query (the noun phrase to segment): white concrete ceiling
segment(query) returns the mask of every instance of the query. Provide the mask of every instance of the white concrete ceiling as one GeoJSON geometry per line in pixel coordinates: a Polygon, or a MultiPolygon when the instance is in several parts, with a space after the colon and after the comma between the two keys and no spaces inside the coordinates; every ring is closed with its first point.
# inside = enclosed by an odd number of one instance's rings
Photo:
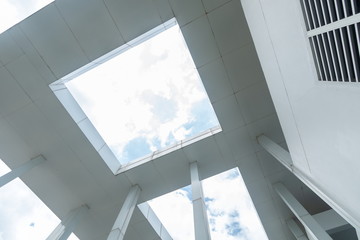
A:
{"type": "MultiPolygon", "coordinates": [[[[189,163],[198,160],[201,177],[205,178],[237,166],[240,170],[270,239],[292,239],[283,221],[291,215],[273,192],[271,182],[283,181],[306,204],[312,195],[307,189],[270,156],[264,152],[256,142],[255,137],[262,133],[282,144],[284,139],[239,0],[121,0],[57,0],[51,4],[0,35],[0,157],[12,168],[39,154],[44,155],[47,161],[21,178],[45,203],[60,219],[70,210],[84,203],[90,207],[90,215],[75,232],[80,239],[105,239],[131,185],[138,184],[142,188],[141,201],[145,201],[190,184],[189,163]],[[57,80],[173,17],[176,17],[223,130],[222,132],[115,176],[112,173],[47,85],[57,80]]],[[[155,233],[138,213],[131,223],[126,239],[154,239],[155,233]]],[[[315,207],[317,201],[310,199],[315,207]]]]}

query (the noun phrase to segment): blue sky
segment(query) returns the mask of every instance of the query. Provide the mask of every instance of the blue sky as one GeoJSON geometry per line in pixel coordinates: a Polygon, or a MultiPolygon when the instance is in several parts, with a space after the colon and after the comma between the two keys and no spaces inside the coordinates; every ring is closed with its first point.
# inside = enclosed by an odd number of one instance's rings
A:
{"type": "MultiPolygon", "coordinates": [[[[167,50],[161,50],[154,44],[149,44],[140,50],[133,49],[122,54],[125,60],[113,61],[110,65],[109,78],[105,79],[100,66],[89,74],[82,75],[78,80],[69,83],[70,89],[90,119],[94,115],[93,122],[117,156],[125,162],[169,145],[219,124],[190,56],[184,49],[184,42],[182,38],[169,40],[169,36],[160,35],[156,37],[160,46],[167,48],[167,50]],[[128,81],[129,78],[139,79],[143,82],[128,81]],[[79,94],[83,89],[87,93],[79,94]],[[124,63],[133,62],[130,66],[124,63]],[[118,95],[125,97],[119,100],[118,95]],[[106,81],[110,84],[100,84],[106,81]],[[164,67],[163,63],[170,64],[164,67]]],[[[237,239],[260,240],[267,239],[237,168],[202,181],[205,194],[212,239],[233,240],[237,239]]],[[[45,239],[60,221],[27,187],[21,180],[17,179],[0,189],[0,240],[45,239]]],[[[151,201],[150,204],[175,240],[193,240],[194,235],[190,187],[185,187],[151,201]]],[[[51,1],[41,0],[26,1],[22,0],[1,0],[0,5],[0,25],[0,33],[51,1]]],[[[0,176],[10,170],[0,160],[0,176]]],[[[174,35],[181,33],[176,27],[170,30],[174,35]]],[[[73,234],[70,239],[77,239],[73,234]]]]}
{"type": "Polygon", "coordinates": [[[219,125],[215,114],[178,26],[176,25],[152,38],[97,67],[66,83],[69,90],[122,164],[129,162],[180,141],[198,134],[215,126],[219,125]]]}
{"type": "MultiPolygon", "coordinates": [[[[253,205],[239,171],[235,168],[202,181],[205,199],[208,211],[207,213],[210,226],[212,240],[266,240],[267,238],[253,205]]],[[[191,198],[191,188],[189,186],[164,195],[149,202],[149,203],[174,239],[175,240],[194,240],[194,232],[192,211],[191,198]]]]}

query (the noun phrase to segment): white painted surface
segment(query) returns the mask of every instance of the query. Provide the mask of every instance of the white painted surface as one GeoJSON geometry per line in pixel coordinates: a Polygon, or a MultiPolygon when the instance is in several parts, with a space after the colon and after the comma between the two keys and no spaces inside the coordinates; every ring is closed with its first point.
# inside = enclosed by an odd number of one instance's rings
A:
{"type": "Polygon", "coordinates": [[[308,235],[310,239],[319,240],[330,240],[332,239],[327,233],[314,219],[308,212],[298,201],[286,188],[282,183],[278,183],[274,185],[275,190],[279,195],[281,198],[285,203],[291,210],[297,218],[303,225],[308,233],[308,235]]]}
{"type": "MultiPolygon", "coordinates": [[[[142,188],[139,203],[190,184],[189,162],[197,161],[200,166],[200,177],[205,178],[237,166],[244,175],[245,182],[269,238],[279,240],[294,239],[283,220],[291,217],[291,213],[282,205],[271,187],[274,182],[284,179],[294,193],[313,196],[310,191],[304,191],[302,185],[276,161],[264,152],[256,142],[256,136],[263,133],[278,143],[283,143],[284,139],[262,71],[269,75],[268,69],[273,69],[272,74],[280,75],[272,65],[276,60],[269,54],[269,65],[260,67],[239,0],[226,1],[200,0],[173,1],[159,0],[130,0],[122,1],[80,0],[73,2],[65,0],[56,1],[0,35],[0,104],[0,156],[10,168],[14,168],[33,156],[43,154],[48,161],[24,175],[22,179],[61,220],[72,209],[85,203],[90,206],[88,217],[77,226],[75,233],[79,238],[92,240],[106,239],[119,209],[132,185],[137,184],[142,188]],[[207,90],[223,131],[141,165],[115,176],[103,162],[107,152],[98,152],[75,123],[85,117],[81,113],[77,115],[75,122],[51,91],[48,85],[93,61],[96,57],[103,56],[99,61],[107,59],[117,47],[126,46],[135,38],[175,16],[180,24],[184,37],[207,90]]],[[[131,240],[156,238],[156,233],[141,214],[136,209],[124,239],[131,240]]],[[[307,164],[300,164],[305,158],[297,132],[286,131],[291,153],[304,171],[309,172],[307,164]]],[[[279,119],[288,118],[291,110],[283,92],[285,86],[279,85],[269,90],[278,91],[281,98],[273,101],[284,106],[285,112],[279,112],[279,119]]],[[[294,121],[282,121],[283,129],[297,129],[294,121]]],[[[252,14],[255,21],[261,21],[260,14],[252,14]]],[[[262,49],[265,53],[271,46],[262,49]]],[[[317,201],[314,208],[319,206],[317,201]]]]}
{"type": "Polygon", "coordinates": [[[266,78],[293,161],[294,166],[301,170],[308,178],[314,184],[329,198],[325,199],[332,207],[355,227],[360,227],[360,209],[356,206],[360,199],[360,190],[355,183],[360,181],[358,170],[360,166],[358,159],[360,149],[356,143],[360,141],[359,133],[360,127],[358,123],[360,119],[359,105],[360,95],[360,89],[357,84],[345,83],[318,82],[304,24],[299,1],[295,0],[278,0],[274,1],[262,0],[253,1],[243,0],[242,2],[255,44],[266,78]]]}
{"type": "Polygon", "coordinates": [[[81,220],[82,221],[89,209],[88,206],[84,205],[75,209],[68,213],[68,214],[64,219],[53,231],[46,239],[47,240],[66,240],[72,233],[81,220]]]}
{"type": "Polygon", "coordinates": [[[154,211],[148,203],[149,202],[145,202],[143,203],[138,205],[138,209],[139,209],[150,224],[161,239],[162,240],[171,240],[173,239],[163,224],[157,216],[154,211]]]}
{"type": "Polygon", "coordinates": [[[293,234],[297,240],[308,240],[307,235],[306,237],[306,233],[303,232],[303,231],[295,221],[294,219],[291,219],[287,221],[287,224],[290,230],[293,234]]]}
{"type": "Polygon", "coordinates": [[[44,156],[39,156],[35,158],[34,158],[23,164],[19,166],[7,173],[0,177],[0,187],[1,187],[13,180],[21,176],[34,167],[35,167],[46,160],[42,157],[44,156]]]}
{"type": "Polygon", "coordinates": [[[117,218],[116,219],[109,235],[107,239],[110,240],[120,240],[124,239],[128,226],[134,210],[138,202],[141,190],[138,185],[132,186],[122,206],[117,218]]]}
{"type": "Polygon", "coordinates": [[[193,210],[194,218],[195,240],[209,240],[211,239],[206,207],[205,202],[201,181],[199,176],[198,165],[196,161],[190,164],[191,185],[193,210]]]}
{"type": "Polygon", "coordinates": [[[332,209],[313,215],[313,218],[327,231],[336,228],[344,226],[348,224],[341,216],[332,209]]]}

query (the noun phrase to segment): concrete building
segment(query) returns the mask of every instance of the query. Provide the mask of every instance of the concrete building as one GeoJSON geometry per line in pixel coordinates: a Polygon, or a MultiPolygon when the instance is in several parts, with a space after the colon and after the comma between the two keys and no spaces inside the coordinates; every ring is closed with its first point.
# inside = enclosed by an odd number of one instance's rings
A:
{"type": "Polygon", "coordinates": [[[138,209],[138,204],[187,185],[192,184],[196,240],[209,239],[200,180],[235,167],[239,168],[269,239],[357,239],[360,231],[360,196],[359,179],[360,134],[359,41],[360,4],[357,0],[339,1],[295,0],[135,0],[56,0],[0,35],[0,158],[14,170],[0,179],[2,185],[19,176],[63,222],[47,239],[65,239],[72,231],[81,239],[172,239],[150,209],[138,209]],[[149,35],[155,29],[166,28],[166,23],[176,18],[223,130],[214,129],[192,141],[185,142],[172,151],[159,151],[150,159],[121,167],[79,107],[72,105],[72,97],[60,82],[89,68],[149,35]]]}

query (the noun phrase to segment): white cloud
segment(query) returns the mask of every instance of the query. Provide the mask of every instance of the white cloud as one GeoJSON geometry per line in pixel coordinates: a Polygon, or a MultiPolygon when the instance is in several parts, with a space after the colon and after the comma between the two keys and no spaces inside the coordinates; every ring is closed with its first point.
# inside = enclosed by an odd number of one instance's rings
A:
{"type": "MultiPolygon", "coordinates": [[[[212,239],[231,240],[267,240],[267,238],[245,186],[237,169],[233,169],[205,180],[202,182],[208,209],[208,215],[212,239]]],[[[174,239],[194,239],[194,235],[192,209],[192,205],[187,196],[187,192],[183,190],[177,190],[177,191],[167,194],[151,201],[150,204],[156,214],[174,239]]]]}
{"type": "MultiPolygon", "coordinates": [[[[194,116],[193,106],[207,97],[192,60],[180,33],[180,29],[176,26],[156,36],[150,40],[135,48],[129,50],[116,57],[104,64],[95,68],[73,80],[67,83],[67,86],[112,150],[121,159],[125,146],[133,139],[140,137],[146,138],[150,148],[149,153],[156,148],[155,139],[159,139],[161,148],[197,133],[188,124],[187,129],[183,126],[203,116],[194,116]]],[[[217,121],[209,118],[210,122],[217,124],[217,121]]],[[[214,113],[212,118],[217,119],[214,113]]]]}
{"type": "Polygon", "coordinates": [[[240,175],[234,177],[239,173],[237,169],[233,169],[205,180],[203,182],[204,193],[206,197],[213,199],[213,200],[207,202],[208,206],[211,225],[213,229],[212,233],[213,239],[231,240],[238,239],[265,240],[267,238],[256,212],[251,199],[248,193],[245,185],[240,175]],[[228,233],[232,232],[227,227],[233,223],[238,224],[232,233],[236,233],[234,236],[228,233]],[[216,216],[214,215],[221,213],[220,215],[216,216]],[[237,229],[239,230],[238,234],[237,229]]]}
{"type": "Polygon", "coordinates": [[[9,28],[12,25],[18,21],[19,21],[18,12],[18,11],[14,5],[9,1],[0,1],[0,7],[1,11],[0,18],[0,32],[2,32],[9,28]]]}
{"type": "Polygon", "coordinates": [[[27,1],[21,0],[1,0],[0,3],[0,33],[6,30],[19,22],[48,4],[54,0],[25,0],[27,1]]]}
{"type": "Polygon", "coordinates": [[[152,207],[156,214],[170,234],[174,240],[194,240],[193,216],[192,205],[191,201],[188,199],[186,191],[180,189],[162,196],[149,202],[150,206],[152,207]]]}

